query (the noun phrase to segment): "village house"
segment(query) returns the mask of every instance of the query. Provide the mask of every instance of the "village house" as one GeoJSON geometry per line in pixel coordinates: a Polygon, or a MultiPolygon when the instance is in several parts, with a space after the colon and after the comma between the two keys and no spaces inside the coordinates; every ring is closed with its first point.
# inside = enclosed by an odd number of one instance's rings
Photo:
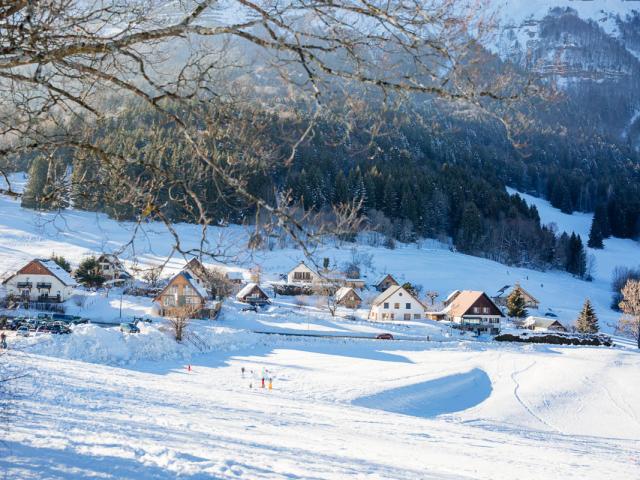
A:
{"type": "Polygon", "coordinates": [[[530,293],[521,287],[520,283],[516,283],[513,288],[509,291],[510,285],[503,286],[492,299],[496,305],[504,307],[507,303],[507,299],[514,290],[519,289],[523,296],[525,301],[525,307],[531,309],[538,309],[540,302],[530,293]]]}
{"type": "Polygon", "coordinates": [[[183,269],[183,271],[188,273],[194,280],[198,285],[206,290],[208,289],[209,279],[209,274],[206,268],[200,261],[199,259],[194,257],[188,262],[183,269]]]}
{"type": "Polygon", "coordinates": [[[225,273],[225,275],[228,280],[235,285],[240,285],[245,282],[244,281],[244,273],[241,271],[229,271],[225,273]]]}
{"type": "Polygon", "coordinates": [[[269,297],[260,286],[256,283],[248,283],[237,293],[236,298],[239,302],[255,305],[261,305],[269,303],[269,297]]]}
{"type": "Polygon", "coordinates": [[[486,293],[479,291],[457,291],[456,294],[447,298],[447,304],[442,312],[444,319],[448,320],[456,324],[456,328],[467,331],[472,331],[478,334],[485,333],[498,334],[500,330],[500,324],[501,320],[504,316],[500,310],[486,293]]]}
{"type": "Polygon", "coordinates": [[[403,287],[398,285],[395,285],[390,287],[373,300],[369,316],[370,320],[384,321],[403,320],[416,320],[424,318],[426,309],[424,305],[403,287]]]}
{"type": "Polygon", "coordinates": [[[342,287],[335,293],[335,298],[336,304],[342,306],[353,309],[359,308],[362,302],[362,298],[358,294],[353,287],[342,287]]]}
{"type": "Polygon", "coordinates": [[[319,282],[320,276],[313,270],[307,266],[304,262],[300,262],[297,266],[292,269],[287,275],[287,283],[292,284],[310,284],[319,282]]]}
{"type": "Polygon", "coordinates": [[[107,282],[114,283],[125,283],[131,280],[132,276],[129,274],[124,266],[115,254],[102,254],[97,258],[98,268],[98,272],[107,282]]]}
{"type": "Polygon", "coordinates": [[[218,310],[218,305],[214,302],[209,301],[207,292],[205,288],[198,284],[195,278],[187,271],[182,271],[171,279],[165,288],[153,299],[158,304],[160,316],[175,316],[182,315],[185,311],[189,311],[190,315],[195,318],[214,318],[218,310]]]}
{"type": "Polygon", "coordinates": [[[53,260],[35,259],[28,263],[15,273],[7,278],[2,282],[6,290],[8,296],[24,301],[37,302],[64,302],[73,294],[73,290],[77,285],[75,280],[53,260]]]}
{"type": "Polygon", "coordinates": [[[391,274],[385,274],[376,281],[373,286],[377,291],[383,292],[392,286],[400,285],[391,274]]]}
{"type": "Polygon", "coordinates": [[[558,320],[550,318],[542,317],[528,316],[523,323],[523,327],[531,330],[538,331],[545,331],[568,332],[567,328],[558,321],[558,320]]]}

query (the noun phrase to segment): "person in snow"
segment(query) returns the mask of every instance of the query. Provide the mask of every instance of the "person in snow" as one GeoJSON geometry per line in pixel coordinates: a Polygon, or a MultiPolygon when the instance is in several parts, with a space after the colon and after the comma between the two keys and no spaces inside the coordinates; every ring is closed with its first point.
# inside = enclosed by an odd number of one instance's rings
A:
{"type": "Polygon", "coordinates": [[[243,367],[245,366],[241,367],[241,373],[243,379],[245,376],[245,367],[243,367]]]}
{"type": "Polygon", "coordinates": [[[6,339],[7,337],[5,332],[2,332],[0,335],[0,348],[3,349],[7,349],[7,343],[6,339]]]}

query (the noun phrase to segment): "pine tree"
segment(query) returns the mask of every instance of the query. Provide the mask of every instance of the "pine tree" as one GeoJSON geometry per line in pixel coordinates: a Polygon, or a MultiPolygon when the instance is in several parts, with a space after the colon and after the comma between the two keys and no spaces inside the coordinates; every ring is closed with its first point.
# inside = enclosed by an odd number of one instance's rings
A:
{"type": "Polygon", "coordinates": [[[26,188],[22,198],[21,205],[26,208],[36,209],[40,209],[44,207],[43,197],[43,193],[46,187],[48,172],[48,161],[45,157],[38,155],[33,159],[28,172],[28,180],[26,188]]]}
{"type": "Polygon", "coordinates": [[[566,259],[565,270],[581,278],[583,278],[586,272],[586,253],[580,236],[572,233],[567,245],[566,259]]]}
{"type": "Polygon", "coordinates": [[[79,282],[88,287],[100,287],[105,282],[105,278],[99,273],[99,265],[95,257],[88,257],[81,262],[75,273],[75,277],[79,282]]]}
{"type": "Polygon", "coordinates": [[[466,252],[473,252],[482,235],[482,215],[474,202],[468,202],[465,206],[460,222],[460,224],[456,238],[456,246],[466,252]]]}
{"type": "Polygon", "coordinates": [[[592,306],[589,299],[586,299],[583,307],[576,322],[576,328],[578,332],[583,333],[588,333],[590,334],[599,332],[598,319],[592,306]]]}
{"type": "Polygon", "coordinates": [[[506,304],[508,311],[508,316],[516,318],[522,318],[527,317],[528,313],[525,306],[525,299],[522,290],[519,286],[516,286],[507,298],[506,304]]]}
{"type": "Polygon", "coordinates": [[[588,247],[596,249],[603,249],[604,247],[603,240],[603,236],[600,225],[597,221],[594,215],[591,226],[588,241],[588,247]]]}
{"type": "Polygon", "coordinates": [[[64,257],[60,255],[56,255],[55,253],[49,258],[52,260],[60,267],[64,270],[70,273],[71,271],[71,266],[68,260],[64,257]]]}
{"type": "Polygon", "coordinates": [[[601,233],[603,238],[609,238],[611,235],[611,227],[609,221],[607,206],[604,204],[600,204],[595,209],[593,221],[598,224],[601,233]]]}

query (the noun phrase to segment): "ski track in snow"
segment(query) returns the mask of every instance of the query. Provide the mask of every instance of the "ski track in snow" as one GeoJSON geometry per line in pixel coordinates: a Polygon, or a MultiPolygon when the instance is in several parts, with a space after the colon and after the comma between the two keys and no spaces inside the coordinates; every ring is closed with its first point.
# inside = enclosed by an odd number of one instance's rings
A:
{"type": "Polygon", "coordinates": [[[511,378],[515,384],[513,392],[514,395],[519,404],[526,410],[526,412],[546,427],[550,429],[555,432],[562,433],[561,431],[551,425],[541,417],[535,413],[531,407],[529,407],[519,394],[520,384],[517,379],[517,376],[527,371],[536,365],[537,361],[533,361],[530,365],[520,370],[516,371],[511,374],[511,378]]]}

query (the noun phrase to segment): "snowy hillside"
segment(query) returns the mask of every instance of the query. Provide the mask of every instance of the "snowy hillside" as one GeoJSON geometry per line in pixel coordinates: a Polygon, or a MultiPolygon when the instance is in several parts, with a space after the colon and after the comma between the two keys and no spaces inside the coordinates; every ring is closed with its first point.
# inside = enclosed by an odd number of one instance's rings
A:
{"type": "Polygon", "coordinates": [[[526,347],[506,345],[415,343],[331,340],[289,340],[269,338],[249,347],[200,355],[192,360],[191,372],[181,361],[162,361],[121,368],[12,352],[10,361],[29,376],[18,386],[22,395],[3,440],[0,467],[10,478],[59,479],[90,478],[119,479],[271,479],[294,478],[518,479],[567,478],[630,480],[636,478],[640,460],[640,390],[633,380],[640,366],[640,357],[636,352],[614,349],[526,347]],[[273,390],[259,388],[262,374],[273,379],[273,390]]]}
{"type": "MultiPolygon", "coordinates": [[[[601,327],[607,332],[617,320],[618,314],[609,308],[611,299],[610,284],[612,270],[618,265],[628,265],[631,260],[640,258],[640,245],[630,240],[608,239],[604,250],[594,252],[596,263],[593,283],[579,280],[566,273],[554,271],[543,272],[527,269],[510,267],[491,261],[454,252],[436,242],[427,242],[421,245],[400,245],[395,250],[358,244],[358,253],[372,255],[372,269],[362,272],[371,283],[381,273],[391,272],[400,280],[422,285],[425,290],[437,290],[442,301],[454,289],[470,289],[483,290],[492,295],[505,285],[513,285],[518,282],[542,302],[539,314],[552,309],[563,323],[572,325],[586,297],[591,299],[601,320],[601,327]]],[[[134,249],[128,248],[120,255],[131,267],[135,261],[141,266],[163,263],[171,253],[173,239],[164,226],[152,223],[146,224],[134,236],[134,226],[129,223],[119,223],[99,214],[69,210],[61,215],[50,213],[38,213],[20,207],[18,201],[0,196],[0,274],[4,275],[18,268],[34,256],[48,257],[53,253],[63,255],[76,265],[87,255],[118,250],[134,237],[134,249]]],[[[210,239],[225,246],[227,253],[238,253],[241,264],[226,264],[225,268],[247,270],[257,265],[262,269],[265,280],[276,280],[303,258],[302,251],[290,248],[256,252],[250,257],[244,249],[247,236],[241,227],[211,228],[210,239]]],[[[559,230],[574,231],[586,237],[590,223],[590,215],[564,215],[544,201],[523,195],[526,200],[537,205],[544,223],[555,222],[559,230]]],[[[317,252],[317,258],[327,257],[340,266],[351,259],[354,245],[344,244],[339,246],[329,245],[317,252]]],[[[181,224],[175,227],[185,247],[197,247],[200,232],[197,226],[181,224]]],[[[167,265],[165,275],[181,270],[185,259],[175,255],[167,265]]]]}

